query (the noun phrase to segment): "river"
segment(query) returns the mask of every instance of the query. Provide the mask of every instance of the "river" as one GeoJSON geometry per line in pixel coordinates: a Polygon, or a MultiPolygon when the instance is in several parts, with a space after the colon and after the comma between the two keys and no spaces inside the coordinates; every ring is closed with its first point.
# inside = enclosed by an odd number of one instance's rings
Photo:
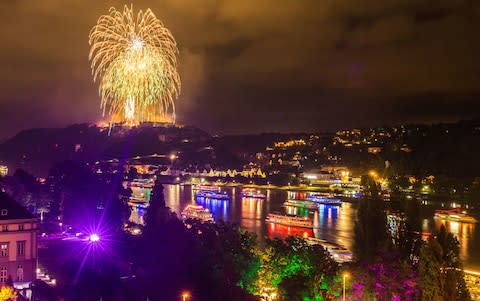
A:
{"type": "MultiPolygon", "coordinates": [[[[263,244],[265,237],[285,237],[289,235],[298,235],[321,238],[342,245],[351,250],[353,242],[353,230],[357,204],[355,199],[351,201],[342,203],[342,207],[322,205],[311,214],[306,209],[281,206],[288,199],[300,199],[306,196],[304,192],[296,192],[274,189],[259,190],[266,195],[266,199],[241,198],[241,187],[225,187],[221,189],[230,195],[230,201],[207,200],[195,199],[195,194],[191,185],[180,185],[164,185],[164,190],[166,205],[178,214],[189,204],[198,204],[210,209],[215,220],[222,220],[238,224],[244,229],[257,235],[259,243],[263,244]],[[314,222],[314,229],[307,229],[268,224],[264,221],[269,212],[286,212],[290,214],[311,216],[314,222]]],[[[451,208],[461,204],[451,202],[431,204],[425,201],[421,208],[423,223],[423,232],[432,232],[439,229],[442,224],[457,237],[460,243],[460,254],[466,269],[480,271],[480,224],[472,224],[456,222],[445,222],[433,220],[434,209],[451,208]]],[[[133,208],[131,218],[135,222],[142,222],[146,209],[138,208],[133,208]]],[[[150,190],[144,194],[149,195],[150,190]]]]}

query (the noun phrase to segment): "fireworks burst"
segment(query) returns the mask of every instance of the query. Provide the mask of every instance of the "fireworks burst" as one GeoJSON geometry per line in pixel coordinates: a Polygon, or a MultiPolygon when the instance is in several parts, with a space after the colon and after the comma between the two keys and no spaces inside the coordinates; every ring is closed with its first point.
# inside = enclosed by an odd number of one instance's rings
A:
{"type": "Polygon", "coordinates": [[[154,14],[149,8],[145,11],[140,10],[134,17],[133,7],[124,6],[123,11],[117,11],[114,7],[110,8],[109,14],[101,16],[91,31],[89,37],[90,51],[89,55],[94,81],[99,81],[99,93],[101,97],[101,107],[103,115],[108,114],[113,122],[114,120],[131,123],[164,121],[168,120],[175,122],[175,108],[174,101],[180,93],[180,79],[177,70],[177,58],[178,50],[174,39],[171,33],[154,14]]]}

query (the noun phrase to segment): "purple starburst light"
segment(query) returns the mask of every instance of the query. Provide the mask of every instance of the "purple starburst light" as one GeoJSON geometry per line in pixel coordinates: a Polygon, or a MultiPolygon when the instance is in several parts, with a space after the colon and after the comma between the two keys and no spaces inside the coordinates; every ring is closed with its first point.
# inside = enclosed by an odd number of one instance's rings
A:
{"type": "Polygon", "coordinates": [[[100,240],[100,236],[98,234],[94,233],[89,236],[89,241],[93,243],[99,242],[100,240]]]}

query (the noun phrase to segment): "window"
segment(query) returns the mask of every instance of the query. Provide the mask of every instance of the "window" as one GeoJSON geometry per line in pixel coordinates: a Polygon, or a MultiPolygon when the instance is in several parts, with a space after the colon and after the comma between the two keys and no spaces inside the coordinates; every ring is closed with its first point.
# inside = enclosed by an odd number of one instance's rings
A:
{"type": "Polygon", "coordinates": [[[8,230],[8,225],[2,225],[2,230],[3,232],[7,232],[8,230]]]}
{"type": "Polygon", "coordinates": [[[7,216],[8,214],[8,210],[6,209],[1,209],[1,214],[0,212],[1,216],[7,216]]]}
{"type": "Polygon", "coordinates": [[[19,224],[18,229],[19,231],[23,231],[24,229],[24,224],[19,224]]]}
{"type": "Polygon", "coordinates": [[[8,257],[9,245],[9,243],[7,242],[1,242],[0,245],[0,258],[3,257],[8,257]]]}
{"type": "Polygon", "coordinates": [[[24,272],[23,267],[22,265],[18,265],[17,268],[17,281],[23,281],[24,279],[24,272]]]}
{"type": "Polygon", "coordinates": [[[25,256],[25,241],[17,241],[17,256],[21,257],[24,256],[25,256]]]}
{"type": "Polygon", "coordinates": [[[0,270],[0,283],[6,283],[7,281],[7,268],[5,267],[1,267],[0,270]]]}

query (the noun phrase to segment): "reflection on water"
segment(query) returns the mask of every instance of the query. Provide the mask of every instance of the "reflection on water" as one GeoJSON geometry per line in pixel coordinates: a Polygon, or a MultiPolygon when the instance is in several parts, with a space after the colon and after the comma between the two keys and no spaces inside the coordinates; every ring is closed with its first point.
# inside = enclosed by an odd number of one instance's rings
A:
{"type": "Polygon", "coordinates": [[[351,203],[344,202],[341,206],[320,205],[318,208],[318,212],[315,213],[314,230],[315,237],[327,240],[342,245],[351,250],[353,242],[352,236],[354,224],[355,213],[351,203]]]}
{"type": "Polygon", "coordinates": [[[288,226],[276,224],[268,224],[267,227],[267,233],[268,237],[273,238],[277,237],[278,238],[284,238],[290,235],[297,235],[305,238],[310,237],[314,237],[314,233],[313,233],[312,229],[307,228],[295,227],[288,226]]]}
{"type": "Polygon", "coordinates": [[[181,190],[183,190],[185,186],[175,185],[164,185],[164,190],[165,200],[169,200],[168,205],[172,210],[178,214],[185,208],[181,208],[180,199],[181,199],[180,194],[181,190]]]}
{"type": "Polygon", "coordinates": [[[129,220],[130,222],[142,225],[144,224],[144,217],[147,209],[137,206],[133,206],[135,207],[131,207],[131,212],[129,220]]]}
{"type": "Polygon", "coordinates": [[[264,222],[262,218],[263,216],[263,208],[265,200],[253,198],[241,198],[241,217],[240,226],[244,229],[250,232],[254,233],[259,237],[263,236],[262,226],[264,222]]]}
{"type": "MultiPolygon", "coordinates": [[[[435,229],[438,231],[443,224],[447,230],[456,236],[460,244],[460,256],[462,260],[468,262],[470,256],[475,250],[470,246],[470,242],[474,240],[475,226],[477,225],[470,223],[465,223],[453,221],[435,220],[435,229]]],[[[475,251],[478,252],[478,250],[475,251]]]]}
{"type": "MultiPolygon", "coordinates": [[[[229,196],[231,200],[217,200],[199,197],[195,197],[195,193],[189,185],[164,185],[166,205],[178,214],[189,204],[197,204],[209,209],[216,221],[221,220],[236,223],[246,230],[256,234],[261,245],[266,237],[285,237],[289,235],[297,235],[320,238],[342,245],[351,250],[353,243],[353,231],[356,211],[357,201],[345,202],[340,206],[320,205],[317,210],[310,210],[303,208],[288,206],[284,207],[283,203],[288,199],[302,200],[306,198],[306,192],[289,192],[278,190],[262,190],[261,192],[266,195],[266,199],[246,198],[241,198],[241,188],[222,188],[229,196]],[[269,212],[278,212],[309,217],[313,220],[314,226],[313,230],[302,228],[268,224],[264,221],[269,212]]],[[[480,230],[476,225],[456,222],[433,221],[433,212],[428,212],[422,224],[423,232],[426,237],[444,223],[448,230],[457,236],[460,243],[461,258],[465,261],[465,266],[474,269],[480,269],[480,230]]],[[[136,222],[142,222],[146,209],[138,208],[132,210],[131,221],[136,222]]],[[[450,203],[444,203],[444,206],[450,206],[450,203]]],[[[144,195],[149,195],[150,191],[147,191],[144,195]]],[[[142,193],[137,190],[138,196],[142,193]]]]}
{"type": "Polygon", "coordinates": [[[298,216],[309,217],[311,213],[311,211],[305,208],[290,206],[285,206],[285,213],[289,215],[294,215],[298,216]]]}
{"type": "Polygon", "coordinates": [[[196,197],[196,204],[208,209],[212,214],[215,221],[222,220],[227,221],[229,220],[228,216],[230,203],[228,200],[220,200],[201,197],[196,197]]]}
{"type": "Polygon", "coordinates": [[[308,193],[304,192],[288,191],[287,194],[288,199],[291,200],[301,200],[306,199],[308,193]]]}

